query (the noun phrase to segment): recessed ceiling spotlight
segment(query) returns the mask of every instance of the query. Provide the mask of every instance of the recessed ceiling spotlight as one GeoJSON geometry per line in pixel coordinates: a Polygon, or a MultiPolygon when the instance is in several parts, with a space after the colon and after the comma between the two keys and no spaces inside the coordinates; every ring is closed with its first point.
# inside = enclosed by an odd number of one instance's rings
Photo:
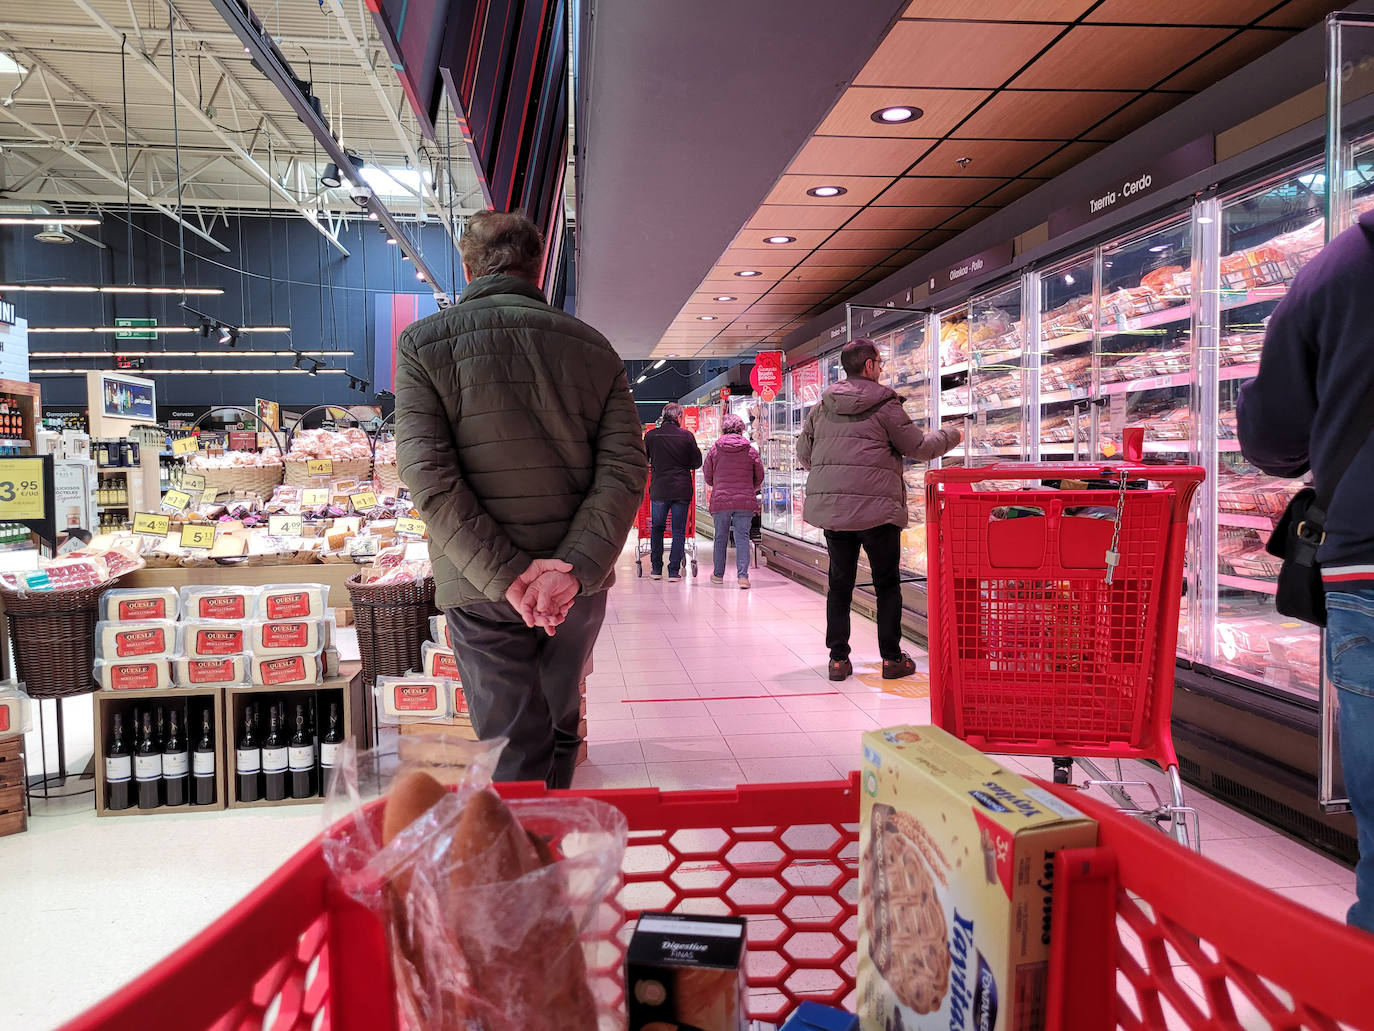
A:
{"type": "Polygon", "coordinates": [[[719,302],[731,302],[737,300],[737,297],[730,295],[720,295],[713,298],[714,301],[719,302]]]}
{"type": "Polygon", "coordinates": [[[754,270],[742,270],[735,273],[736,276],[741,277],[756,277],[761,275],[761,272],[754,270]]]}
{"type": "Polygon", "coordinates": [[[825,185],[809,189],[805,192],[811,196],[821,198],[829,198],[843,195],[847,193],[847,189],[842,187],[830,185],[825,185]]]}
{"type": "Polygon", "coordinates": [[[708,315],[698,316],[698,321],[715,321],[717,316],[708,315]]]}
{"type": "Polygon", "coordinates": [[[910,122],[922,117],[924,112],[919,108],[900,105],[886,107],[873,112],[870,117],[875,122],[882,124],[900,124],[910,122]]]}
{"type": "Polygon", "coordinates": [[[765,238],[764,242],[773,245],[781,245],[795,242],[796,238],[792,236],[782,235],[776,235],[765,238]]]}
{"type": "Polygon", "coordinates": [[[1150,247],[1149,250],[1152,253],[1158,253],[1163,252],[1169,249],[1169,245],[1165,244],[1161,244],[1150,247]]]}

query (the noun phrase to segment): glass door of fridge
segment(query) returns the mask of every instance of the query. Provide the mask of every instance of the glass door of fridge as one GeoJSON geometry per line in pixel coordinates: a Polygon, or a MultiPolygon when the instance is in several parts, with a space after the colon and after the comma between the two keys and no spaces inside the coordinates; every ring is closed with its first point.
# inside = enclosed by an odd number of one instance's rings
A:
{"type": "MultiPolygon", "coordinates": [[[[927,341],[927,315],[923,312],[909,312],[889,326],[867,335],[876,342],[884,362],[881,380],[901,397],[905,411],[923,431],[929,431],[931,407],[931,356],[927,341]]],[[[900,564],[904,572],[924,577],[926,569],[924,475],[928,463],[906,460],[904,476],[909,524],[902,532],[900,564]]]]}
{"type": "Polygon", "coordinates": [[[1019,282],[970,300],[968,328],[970,398],[968,408],[968,458],[973,465],[984,465],[1028,459],[1030,455],[1026,421],[1028,379],[1025,364],[1026,355],[1021,286],[1019,282]]]}
{"type": "Polygon", "coordinates": [[[760,447],[760,455],[765,468],[761,521],[764,528],[783,535],[791,534],[791,502],[796,433],[792,426],[792,377],[790,369],[785,375],[775,400],[762,406],[765,413],[765,428],[760,447]]]}
{"type": "Polygon", "coordinates": [[[823,544],[823,534],[821,530],[806,523],[803,518],[805,495],[806,471],[795,461],[795,441],[812,407],[819,402],[826,385],[825,359],[814,359],[798,366],[789,373],[790,387],[791,460],[793,467],[791,478],[791,504],[790,535],[815,544],[823,544]]]}
{"type": "Polygon", "coordinates": [[[964,439],[961,445],[944,456],[938,463],[945,467],[965,466],[969,462],[971,442],[971,364],[969,358],[969,305],[965,303],[938,315],[939,379],[938,411],[941,429],[954,429],[963,433],[964,439]]]}
{"type": "Polygon", "coordinates": [[[1093,354],[1096,306],[1094,296],[1096,257],[1095,251],[1074,258],[1040,275],[1039,392],[1039,458],[1046,461],[1089,460],[1092,456],[1088,449],[1091,433],[1093,354]]]}

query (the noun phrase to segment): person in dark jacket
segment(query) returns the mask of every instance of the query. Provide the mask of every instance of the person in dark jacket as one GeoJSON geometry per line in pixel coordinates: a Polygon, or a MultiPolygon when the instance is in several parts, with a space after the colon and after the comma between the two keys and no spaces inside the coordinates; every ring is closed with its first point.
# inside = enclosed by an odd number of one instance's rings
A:
{"type": "Polygon", "coordinates": [[[622,361],[599,332],[546,303],[537,285],[543,245],[537,227],[518,213],[480,212],[472,217],[459,243],[468,284],[457,304],[410,326],[399,339],[395,382],[399,471],[428,527],[438,604],[446,613],[464,694],[480,738],[508,737],[495,774],[497,780],[538,780],[557,788],[570,788],[578,747],[579,687],[602,623],[614,568],[638,509],[647,471],[639,422],[622,361]]]}
{"type": "Polygon", "coordinates": [[[741,417],[732,413],[722,418],[722,434],[706,455],[703,468],[705,483],[712,488],[709,505],[714,526],[712,583],[721,584],[724,580],[729,536],[733,528],[737,562],[737,584],[742,589],[750,588],[749,569],[750,528],[753,516],[760,508],[757,495],[764,479],[764,470],[759,454],[744,436],[745,424],[741,417]]]}
{"type": "Polygon", "coordinates": [[[915,661],[901,649],[901,600],[899,567],[901,530],[909,523],[903,458],[928,461],[948,452],[963,440],[959,431],[943,429],[927,434],[912,422],[896,392],[878,382],[883,362],[873,341],[861,338],[846,343],[840,357],[847,378],[826,390],[820,402],[810,410],[797,444],[797,458],[808,473],[803,520],[824,530],[829,556],[826,642],[830,652],[829,678],[841,682],[853,674],[850,652],[850,610],[860,548],[868,555],[876,598],[878,640],[884,679],[897,679],[915,672],[915,661]]]}
{"type": "Polygon", "coordinates": [[[644,442],[650,464],[651,538],[651,579],[662,579],[665,529],[671,516],[672,540],[668,564],[668,579],[671,583],[681,578],[684,561],[688,509],[693,500],[693,472],[702,466],[702,456],[694,434],[682,428],[683,406],[671,402],[663,410],[660,426],[645,435],[644,442]]]}
{"type": "Polygon", "coordinates": [[[1339,699],[1339,738],[1345,784],[1356,820],[1360,857],[1356,869],[1356,901],[1347,914],[1347,922],[1374,934],[1374,442],[1370,442],[1374,387],[1374,212],[1367,212],[1302,269],[1269,320],[1257,376],[1241,390],[1238,405],[1238,432],[1244,457],[1267,474],[1292,478],[1310,474],[1320,493],[1324,484],[1336,486],[1327,514],[1325,540],[1318,552],[1327,604],[1326,670],[1339,699]],[[1338,467],[1349,460],[1343,475],[1338,467]]]}

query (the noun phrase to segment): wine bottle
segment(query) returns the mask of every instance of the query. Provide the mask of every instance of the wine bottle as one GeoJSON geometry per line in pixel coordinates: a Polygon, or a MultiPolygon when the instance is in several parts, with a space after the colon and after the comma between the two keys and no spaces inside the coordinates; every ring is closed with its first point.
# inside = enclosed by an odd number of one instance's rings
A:
{"type": "Polygon", "coordinates": [[[253,707],[246,706],[244,710],[244,724],[236,749],[237,796],[239,801],[246,802],[258,801],[261,796],[260,779],[262,763],[262,758],[254,726],[253,707]]]}
{"type": "Polygon", "coordinates": [[[269,722],[267,735],[264,739],[262,750],[262,764],[265,786],[265,798],[270,801],[279,801],[285,798],[287,794],[288,751],[280,731],[277,711],[277,707],[274,703],[269,709],[269,722]]]}
{"type": "Polygon", "coordinates": [[[145,711],[143,715],[142,734],[136,749],[134,759],[134,767],[139,809],[151,810],[158,807],[160,803],[160,788],[162,772],[162,757],[154,739],[152,712],[145,711]]]}
{"type": "Polygon", "coordinates": [[[290,776],[290,793],[292,798],[307,798],[313,795],[313,780],[315,761],[315,751],[313,742],[306,732],[305,709],[303,704],[297,704],[295,711],[295,730],[289,742],[288,757],[290,776]]]}
{"type": "Polygon", "coordinates": [[[202,722],[201,735],[195,746],[192,759],[193,769],[193,790],[192,805],[209,805],[214,802],[215,792],[215,753],[211,731],[211,711],[207,707],[202,714],[202,722]]]}
{"type": "Polygon", "coordinates": [[[166,804],[170,806],[187,805],[189,782],[189,761],[188,742],[181,736],[177,709],[172,708],[168,716],[167,737],[162,750],[162,774],[166,804]]]}
{"type": "Polygon", "coordinates": [[[320,762],[321,766],[320,785],[320,795],[326,794],[329,788],[330,777],[337,762],[337,756],[343,742],[343,736],[339,724],[339,709],[337,703],[331,702],[329,708],[329,721],[320,745],[320,762]]]}
{"type": "Polygon", "coordinates": [[[123,738],[123,722],[120,713],[113,716],[113,729],[110,742],[107,747],[105,758],[105,774],[107,785],[107,805],[110,810],[122,810],[130,807],[134,803],[131,795],[133,758],[123,738]]]}

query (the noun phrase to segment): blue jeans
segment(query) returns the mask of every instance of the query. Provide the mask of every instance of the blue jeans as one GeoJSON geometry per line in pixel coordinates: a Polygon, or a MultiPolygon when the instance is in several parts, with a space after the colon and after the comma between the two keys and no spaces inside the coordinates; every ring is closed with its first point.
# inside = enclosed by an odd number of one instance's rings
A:
{"type": "Polygon", "coordinates": [[[713,513],[714,535],[713,557],[714,561],[714,575],[719,578],[724,576],[726,566],[728,539],[733,528],[737,562],[736,566],[738,578],[747,578],[749,566],[750,532],[753,512],[749,510],[730,510],[713,513]]]}
{"type": "Polygon", "coordinates": [[[672,538],[668,569],[669,575],[678,575],[682,570],[685,554],[685,538],[689,501],[663,501],[651,500],[651,528],[652,534],[651,569],[654,574],[662,574],[665,527],[671,513],[672,538]]]}
{"type": "Polygon", "coordinates": [[[1360,857],[1356,869],[1356,902],[1347,913],[1347,923],[1374,934],[1374,590],[1354,593],[1331,593],[1327,594],[1328,624],[1326,641],[1328,678],[1338,692],[1339,708],[1338,725],[1342,768],[1346,787],[1356,821],[1360,857]]]}

